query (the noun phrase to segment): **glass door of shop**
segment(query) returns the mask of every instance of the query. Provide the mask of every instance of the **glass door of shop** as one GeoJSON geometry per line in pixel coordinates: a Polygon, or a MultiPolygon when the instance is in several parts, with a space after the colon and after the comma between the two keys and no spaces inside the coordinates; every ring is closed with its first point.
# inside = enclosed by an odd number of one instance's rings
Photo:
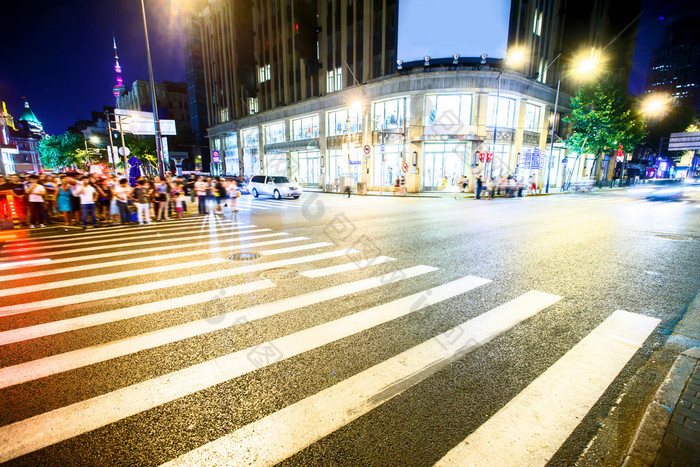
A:
{"type": "Polygon", "coordinates": [[[306,185],[318,185],[320,182],[320,161],[318,152],[313,152],[309,153],[299,153],[299,183],[306,185]]]}
{"type": "Polygon", "coordinates": [[[384,160],[383,162],[381,152],[374,158],[372,170],[372,186],[377,188],[380,186],[389,187],[393,187],[396,177],[401,175],[401,166],[402,162],[401,153],[396,149],[392,151],[388,145],[387,151],[384,155],[384,160]]]}
{"type": "Polygon", "coordinates": [[[435,148],[443,150],[438,152],[434,152],[427,148],[424,157],[423,177],[424,191],[431,191],[452,190],[460,176],[466,175],[465,170],[464,149],[464,145],[445,145],[445,148],[435,148]]]}

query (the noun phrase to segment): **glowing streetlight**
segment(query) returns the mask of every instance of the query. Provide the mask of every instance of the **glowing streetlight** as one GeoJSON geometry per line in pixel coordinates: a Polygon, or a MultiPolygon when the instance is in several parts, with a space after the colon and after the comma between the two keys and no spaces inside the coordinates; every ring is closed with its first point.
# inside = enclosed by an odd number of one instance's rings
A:
{"type": "Polygon", "coordinates": [[[517,67],[525,63],[527,59],[528,55],[528,50],[523,47],[514,47],[508,51],[506,58],[506,65],[509,67],[517,67]]]}
{"type": "Polygon", "coordinates": [[[573,68],[572,72],[582,77],[587,77],[593,75],[599,70],[599,66],[601,62],[601,52],[595,49],[591,49],[590,51],[580,54],[574,61],[575,65],[573,68]]]}
{"type": "Polygon", "coordinates": [[[663,115],[668,111],[669,105],[671,100],[669,96],[661,93],[649,94],[642,102],[641,107],[643,114],[649,117],[659,117],[663,115]]]}

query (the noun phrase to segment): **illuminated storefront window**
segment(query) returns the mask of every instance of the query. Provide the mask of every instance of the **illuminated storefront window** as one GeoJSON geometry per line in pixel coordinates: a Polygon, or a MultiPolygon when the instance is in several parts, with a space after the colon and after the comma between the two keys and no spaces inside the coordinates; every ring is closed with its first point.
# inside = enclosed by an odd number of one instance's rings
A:
{"type": "Polygon", "coordinates": [[[238,175],[240,171],[240,161],[238,149],[238,142],[237,133],[226,135],[224,142],[225,142],[225,165],[226,175],[238,175]]]}
{"type": "Polygon", "coordinates": [[[328,113],[328,126],[327,130],[328,136],[333,136],[357,133],[362,132],[362,114],[361,110],[351,109],[337,111],[328,113]]]}
{"type": "Polygon", "coordinates": [[[294,140],[314,139],[319,137],[319,118],[317,114],[309,117],[300,118],[292,121],[293,137],[294,140]]]}
{"type": "Polygon", "coordinates": [[[285,124],[286,123],[282,122],[277,123],[265,126],[265,144],[280,143],[285,141],[285,124]]]}
{"type": "Polygon", "coordinates": [[[512,98],[504,97],[497,98],[494,94],[488,97],[487,120],[486,125],[492,127],[494,126],[496,110],[496,102],[498,101],[497,119],[498,117],[497,126],[499,128],[515,128],[516,124],[516,110],[517,104],[516,99],[512,98]]]}
{"type": "Polygon", "coordinates": [[[452,190],[459,177],[468,175],[466,172],[466,145],[463,143],[424,143],[423,184],[424,190],[431,191],[452,190]]]}
{"type": "Polygon", "coordinates": [[[250,128],[242,130],[243,153],[244,163],[243,169],[245,176],[250,176],[258,174],[261,170],[259,158],[259,133],[258,128],[250,128]]]}
{"type": "Polygon", "coordinates": [[[441,125],[452,125],[459,124],[470,125],[472,121],[472,96],[470,94],[454,95],[426,95],[424,122],[424,126],[441,125]]]}
{"type": "Polygon", "coordinates": [[[303,152],[299,152],[299,183],[307,185],[318,185],[320,182],[320,155],[319,151],[307,151],[303,152]]]}
{"type": "Polygon", "coordinates": [[[541,110],[541,107],[533,104],[528,103],[526,106],[524,128],[526,130],[535,132],[540,130],[539,126],[541,110]]]}
{"type": "Polygon", "coordinates": [[[403,128],[405,115],[404,112],[405,102],[406,98],[400,98],[374,103],[373,106],[373,119],[375,126],[375,130],[383,131],[384,130],[402,130],[403,128]]]}

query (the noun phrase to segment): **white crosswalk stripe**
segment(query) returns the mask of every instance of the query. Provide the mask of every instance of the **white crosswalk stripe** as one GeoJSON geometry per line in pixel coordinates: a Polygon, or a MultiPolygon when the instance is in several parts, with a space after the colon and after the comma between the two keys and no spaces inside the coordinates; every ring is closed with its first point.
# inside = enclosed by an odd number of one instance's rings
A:
{"type": "MultiPolygon", "coordinates": [[[[0,348],[9,359],[0,368],[0,390],[20,394],[33,388],[19,403],[30,415],[5,421],[0,427],[0,463],[68,442],[82,443],[71,438],[103,433],[164,408],[177,410],[177,403],[245,377],[263,380],[278,362],[297,360],[313,367],[320,358],[367,360],[357,371],[304,393],[293,401],[283,401],[224,432],[211,419],[212,432],[195,445],[167,447],[166,465],[275,465],[366,417],[373,417],[386,402],[401,403],[411,391],[435,384],[432,377],[477,357],[471,352],[523,330],[538,332],[545,314],[558,313],[566,303],[565,297],[525,288],[500,300],[499,278],[487,279],[409,262],[410,258],[378,255],[246,223],[233,223],[217,215],[208,215],[185,222],[139,228],[125,227],[12,242],[1,262],[0,348]],[[135,377],[94,392],[79,390],[74,398],[44,410],[41,399],[56,380],[89,386],[98,368],[125,366],[136,366],[135,377]],[[391,354],[365,356],[362,346],[343,349],[340,357],[328,349],[368,337],[380,348],[392,341],[391,354]],[[406,322],[422,327],[425,337],[404,345],[396,332],[406,322]],[[168,360],[161,371],[139,373],[138,365],[159,365],[152,355],[168,360]],[[192,356],[194,345],[218,340],[226,344],[210,353],[206,344],[192,356]],[[259,254],[250,258],[227,256],[238,252],[259,254]],[[22,401],[35,399],[38,411],[22,401]],[[459,318],[442,327],[441,319],[459,318]],[[294,273],[288,278],[271,272],[294,273]],[[275,323],[292,323],[291,329],[275,323]]],[[[617,310],[542,373],[528,378],[526,387],[477,428],[438,447],[438,465],[546,465],[661,322],[656,318],[617,310]]],[[[297,201],[242,198],[239,207],[281,214],[303,206],[297,201]]],[[[241,406],[256,403],[241,392],[241,406]]],[[[152,442],[168,443],[167,433],[152,442]]],[[[113,463],[120,459],[106,458],[100,462],[113,463]]],[[[438,398],[425,403],[443,404],[438,398]]]]}

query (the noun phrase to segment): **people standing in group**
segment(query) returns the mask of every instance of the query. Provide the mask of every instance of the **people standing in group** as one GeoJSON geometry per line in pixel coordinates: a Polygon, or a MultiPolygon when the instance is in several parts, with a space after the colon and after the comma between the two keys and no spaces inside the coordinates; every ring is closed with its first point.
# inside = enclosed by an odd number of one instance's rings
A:
{"type": "Polygon", "coordinates": [[[45,198],[47,190],[44,186],[39,183],[39,178],[35,175],[31,175],[29,178],[30,185],[27,191],[28,199],[30,210],[30,228],[34,228],[38,225],[43,228],[49,223],[49,219],[45,209],[45,198]]]}
{"type": "Polygon", "coordinates": [[[495,197],[495,191],[496,183],[494,177],[489,177],[487,183],[487,190],[489,198],[492,199],[495,197]]]}
{"type": "Polygon", "coordinates": [[[220,214],[222,213],[222,205],[226,205],[227,192],[220,178],[221,177],[216,176],[214,180],[213,185],[213,190],[215,198],[216,206],[216,212],[220,214]]]}
{"type": "Polygon", "coordinates": [[[152,190],[147,181],[143,179],[139,179],[136,186],[133,190],[131,196],[137,208],[138,221],[139,225],[147,224],[151,224],[151,215],[150,210],[152,190]]]}
{"type": "Polygon", "coordinates": [[[27,223],[27,213],[28,207],[26,199],[26,187],[19,175],[12,175],[10,178],[10,188],[12,192],[14,207],[15,212],[18,218],[21,227],[26,227],[27,223]]]}
{"type": "Polygon", "coordinates": [[[54,177],[48,175],[44,177],[43,181],[39,180],[46,190],[45,201],[45,209],[47,216],[49,219],[56,214],[56,206],[57,186],[54,180],[54,177]]]}
{"type": "Polygon", "coordinates": [[[81,204],[80,197],[77,191],[81,188],[81,184],[78,180],[70,179],[71,202],[72,210],[72,214],[74,218],[76,226],[81,224],[81,204]]]}
{"type": "Polygon", "coordinates": [[[157,182],[155,188],[156,193],[155,196],[155,200],[157,204],[156,221],[164,221],[168,219],[168,206],[170,195],[170,187],[168,183],[165,179],[161,179],[157,178],[157,182]]]}
{"type": "Polygon", "coordinates": [[[207,186],[204,180],[204,177],[200,176],[197,181],[194,185],[194,189],[197,196],[198,202],[198,213],[201,215],[206,214],[206,202],[207,186]]]}
{"type": "Polygon", "coordinates": [[[90,183],[89,177],[84,176],[80,179],[81,183],[76,191],[79,197],[81,206],[82,216],[82,221],[83,229],[87,229],[87,220],[88,214],[90,214],[94,228],[98,227],[95,201],[97,196],[97,191],[90,183]]]}
{"type": "Polygon", "coordinates": [[[64,176],[60,180],[60,184],[57,189],[57,208],[63,217],[65,226],[70,226],[72,221],[72,213],[73,209],[71,200],[72,196],[69,183],[70,179],[64,176]]]}
{"type": "Polygon", "coordinates": [[[479,174],[476,179],[476,191],[475,198],[477,199],[481,199],[481,195],[483,188],[483,179],[479,174]]]}
{"type": "Polygon", "coordinates": [[[185,194],[183,189],[177,189],[173,191],[173,196],[174,202],[176,215],[178,220],[183,219],[183,213],[186,203],[186,199],[185,194]]]}

